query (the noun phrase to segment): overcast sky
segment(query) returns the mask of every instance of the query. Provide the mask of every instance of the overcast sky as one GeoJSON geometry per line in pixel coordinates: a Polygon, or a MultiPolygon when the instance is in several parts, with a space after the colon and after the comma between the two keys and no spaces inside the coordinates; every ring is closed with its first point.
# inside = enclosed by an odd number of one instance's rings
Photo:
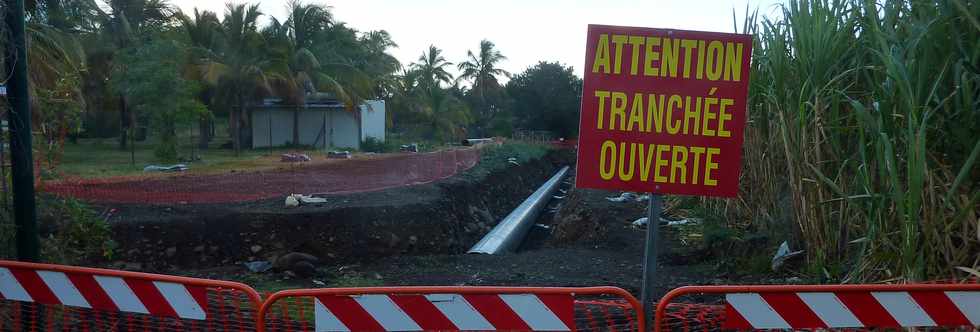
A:
{"type": "MultiPolygon", "coordinates": [[[[574,67],[577,74],[581,77],[584,58],[586,28],[588,24],[600,24],[729,32],[733,32],[733,9],[741,24],[746,8],[758,8],[761,13],[773,13],[779,0],[492,0],[473,1],[467,0],[306,0],[332,6],[335,18],[360,31],[387,30],[399,47],[390,51],[405,65],[415,61],[431,43],[441,48],[449,61],[456,63],[465,60],[467,50],[477,50],[481,39],[490,39],[508,59],[502,64],[503,68],[516,74],[539,61],[558,61],[574,67]]],[[[217,12],[222,16],[225,0],[170,0],[187,13],[196,7],[217,12]]],[[[286,0],[252,1],[259,4],[261,12],[285,20],[287,15],[286,0]]]]}

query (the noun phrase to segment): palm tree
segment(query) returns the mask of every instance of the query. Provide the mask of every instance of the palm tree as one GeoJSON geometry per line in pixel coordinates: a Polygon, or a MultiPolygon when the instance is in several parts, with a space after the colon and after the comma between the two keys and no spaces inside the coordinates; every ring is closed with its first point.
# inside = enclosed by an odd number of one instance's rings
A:
{"type": "Polygon", "coordinates": [[[418,58],[418,62],[412,64],[411,67],[419,77],[419,84],[422,89],[427,90],[433,90],[440,89],[442,83],[450,84],[453,80],[452,75],[446,71],[445,67],[453,65],[441,55],[442,50],[431,44],[427,52],[425,52],[418,58]]]}
{"type": "Polygon", "coordinates": [[[448,90],[441,87],[443,83],[450,84],[454,81],[452,75],[447,72],[445,67],[453,65],[441,55],[442,51],[432,44],[428,51],[423,53],[416,62],[411,65],[411,69],[404,74],[406,94],[411,97],[405,98],[406,104],[414,106],[417,114],[421,115],[431,127],[429,133],[430,137],[439,139],[458,138],[465,135],[465,126],[471,122],[469,107],[459,99],[459,89],[455,86],[448,90]]]}
{"type": "Polygon", "coordinates": [[[392,39],[389,33],[385,30],[369,31],[360,37],[359,41],[363,48],[364,54],[360,67],[367,75],[373,79],[373,93],[374,97],[383,99],[391,97],[393,93],[398,90],[397,86],[399,82],[398,73],[402,67],[399,61],[393,56],[386,51],[390,48],[397,48],[398,46],[392,39]]]}
{"type": "MultiPolygon", "coordinates": [[[[267,40],[277,40],[283,46],[280,53],[278,71],[283,79],[278,80],[280,90],[293,105],[306,105],[306,97],[316,92],[316,80],[322,74],[319,60],[310,49],[313,43],[313,38],[324,30],[333,20],[332,14],[327,7],[314,4],[305,4],[298,0],[289,1],[290,14],[285,24],[280,24],[275,20],[268,31],[263,31],[271,35],[267,40]]],[[[299,108],[295,107],[293,113],[293,144],[300,144],[299,125],[299,108]]],[[[333,78],[325,77],[322,81],[333,82],[333,78]]]]}
{"type": "Polygon", "coordinates": [[[309,49],[313,42],[316,35],[320,33],[333,22],[333,16],[329,7],[316,4],[305,4],[300,0],[290,0],[289,4],[290,12],[286,25],[288,28],[294,44],[299,49],[309,49]]]}
{"type": "Polygon", "coordinates": [[[496,46],[490,41],[485,39],[481,41],[479,54],[475,55],[471,50],[467,52],[468,59],[458,65],[458,69],[462,71],[458,80],[473,80],[473,89],[478,95],[483,96],[487,89],[499,88],[500,86],[496,76],[503,76],[510,77],[510,73],[502,69],[495,67],[502,61],[508,59],[497,50],[493,48],[496,46]]]}
{"type": "Polygon", "coordinates": [[[346,106],[349,111],[355,111],[366,97],[373,95],[376,85],[376,79],[370,71],[372,65],[366,64],[369,60],[363,45],[357,36],[358,32],[341,22],[333,22],[329,27],[316,36],[316,43],[312,49],[321,61],[322,73],[332,80],[318,81],[318,86],[328,92],[335,94],[346,106]]]}
{"type": "Polygon", "coordinates": [[[449,139],[456,141],[466,136],[466,128],[472,121],[470,109],[468,105],[460,98],[462,91],[455,87],[445,90],[441,90],[430,94],[427,99],[428,105],[428,111],[431,117],[432,131],[431,133],[433,138],[444,139],[449,139]]]}
{"type": "MultiPolygon", "coordinates": [[[[348,63],[336,62],[321,63],[322,49],[314,48],[317,39],[323,39],[334,27],[333,17],[329,7],[316,4],[308,4],[295,0],[289,3],[291,13],[285,23],[281,23],[274,19],[270,25],[263,29],[263,35],[268,43],[267,56],[270,62],[269,72],[277,74],[272,82],[276,91],[290,103],[296,105],[305,105],[307,98],[323,91],[331,93],[352,109],[359,104],[363,89],[357,89],[357,84],[365,76],[348,63]],[[352,72],[353,78],[343,76],[352,72]]],[[[293,112],[293,144],[299,144],[299,107],[293,112]]]]}
{"type": "MultiPolygon", "coordinates": [[[[81,79],[85,66],[85,57],[83,47],[72,35],[52,26],[32,20],[27,21],[25,34],[28,51],[28,85],[31,107],[34,111],[34,128],[40,137],[38,166],[45,162],[49,168],[56,165],[66,137],[79,123],[85,101],[81,89],[81,79]]],[[[0,44],[7,45],[4,41],[0,36],[0,44]]],[[[0,53],[4,52],[4,46],[0,46],[0,53]]]]}
{"type": "MultiPolygon", "coordinates": [[[[210,11],[199,12],[195,7],[193,19],[182,12],[177,13],[177,17],[184,32],[191,45],[189,67],[185,75],[189,79],[199,82],[204,87],[200,96],[201,101],[210,108],[210,95],[217,84],[219,68],[223,65],[218,62],[218,57],[221,28],[221,22],[216,14],[210,11]]],[[[203,116],[199,122],[199,148],[207,149],[211,136],[211,116],[203,116]]]]}
{"type": "MultiPolygon", "coordinates": [[[[97,62],[102,61],[110,63],[112,66],[121,65],[113,63],[112,59],[118,51],[135,45],[138,39],[153,31],[160,31],[172,21],[174,10],[166,0],[108,0],[109,12],[104,11],[101,6],[92,6],[92,10],[96,12],[98,24],[102,28],[98,43],[90,54],[90,61],[97,62]],[[93,55],[97,59],[92,59],[93,55]]],[[[125,97],[119,96],[120,118],[120,148],[124,150],[127,146],[127,134],[132,135],[137,117],[128,109],[125,97]]]]}
{"type": "Polygon", "coordinates": [[[492,119],[497,108],[492,102],[488,102],[488,93],[500,91],[501,87],[497,79],[498,76],[503,76],[510,77],[510,73],[496,66],[507,58],[494,48],[496,46],[490,41],[485,39],[481,41],[479,53],[475,54],[471,51],[466,52],[468,59],[457,66],[461,73],[459,80],[472,80],[472,94],[474,94],[476,99],[475,106],[479,110],[480,120],[476,122],[479,127],[483,127],[492,119]]]}
{"type": "Polygon", "coordinates": [[[257,20],[262,14],[258,9],[258,5],[233,4],[229,3],[226,7],[225,17],[222,23],[222,35],[225,46],[220,55],[221,65],[217,70],[217,98],[235,106],[230,109],[230,119],[229,131],[236,154],[240,153],[243,133],[242,129],[247,122],[245,118],[248,104],[259,96],[270,91],[269,78],[265,69],[267,62],[263,59],[261,51],[263,40],[257,29],[257,20]]]}
{"type": "MultiPolygon", "coordinates": [[[[202,12],[195,8],[193,13],[195,17],[191,18],[182,12],[179,12],[175,15],[182,29],[186,34],[191,46],[191,54],[194,58],[193,63],[199,65],[206,65],[217,60],[219,50],[219,46],[221,31],[221,22],[216,13],[209,11],[202,12]]],[[[208,73],[208,71],[200,71],[200,73],[208,73]]]]}

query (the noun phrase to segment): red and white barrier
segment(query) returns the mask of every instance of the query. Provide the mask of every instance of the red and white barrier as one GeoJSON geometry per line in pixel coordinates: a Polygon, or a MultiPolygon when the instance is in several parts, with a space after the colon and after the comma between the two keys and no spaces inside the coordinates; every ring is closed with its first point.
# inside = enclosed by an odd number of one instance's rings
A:
{"type": "Polygon", "coordinates": [[[573,331],[575,326],[573,315],[573,297],[568,294],[432,294],[418,295],[371,294],[367,295],[323,295],[315,297],[315,331],[451,331],[474,330],[541,331],[573,331]]]}
{"type": "MultiPolygon", "coordinates": [[[[470,286],[399,286],[395,287],[327,288],[283,290],[269,295],[257,313],[258,332],[277,331],[284,327],[297,326],[300,330],[308,320],[295,321],[292,317],[306,317],[311,308],[313,313],[315,331],[464,331],[468,330],[495,331],[574,331],[588,321],[591,328],[600,329],[605,326],[612,330],[626,329],[644,331],[644,316],[639,301],[625,290],[614,287],[492,287],[470,286]],[[622,319],[596,322],[589,310],[575,310],[582,297],[616,299],[615,309],[622,319]],[[288,303],[303,303],[297,311],[292,311],[282,306],[288,303]]],[[[608,317],[610,311],[604,311],[603,317],[608,317]]]]}
{"type": "Polygon", "coordinates": [[[204,287],[192,286],[166,281],[82,273],[0,267],[0,300],[9,300],[54,305],[62,305],[100,310],[147,314],[159,316],[199,320],[207,320],[206,306],[206,291],[204,287]]]}
{"type": "Polygon", "coordinates": [[[739,329],[791,329],[893,327],[980,326],[980,291],[955,291],[923,290],[919,291],[871,291],[736,293],[726,294],[726,328],[739,329]]]}
{"type": "Polygon", "coordinates": [[[773,329],[822,329],[934,327],[953,328],[980,327],[980,283],[937,283],[933,284],[855,284],[833,285],[750,285],[728,286],[684,286],[670,291],[658,302],[655,317],[654,331],[659,332],[671,327],[665,325],[668,307],[679,297],[695,295],[724,295],[726,300],[720,326],[724,329],[752,330],[773,329]]]}

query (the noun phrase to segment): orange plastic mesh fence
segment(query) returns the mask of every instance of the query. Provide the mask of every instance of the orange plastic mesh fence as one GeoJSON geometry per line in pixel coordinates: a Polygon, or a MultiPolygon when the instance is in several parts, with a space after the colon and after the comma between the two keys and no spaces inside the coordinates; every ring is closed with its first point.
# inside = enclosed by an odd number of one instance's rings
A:
{"type": "Polygon", "coordinates": [[[963,303],[980,299],[980,290],[975,279],[922,282],[918,284],[880,285],[762,285],[740,286],[691,286],[675,289],[660,300],[661,313],[650,312],[651,317],[660,316],[659,327],[653,331],[711,331],[730,330],[752,331],[761,327],[771,328],[775,325],[783,325],[789,330],[861,331],[905,330],[910,325],[921,331],[980,331],[980,325],[972,326],[970,322],[976,323],[977,312],[969,313],[977,307],[963,303]],[[847,322],[848,318],[859,322],[847,322]],[[907,310],[902,307],[915,307],[907,310]],[[824,301],[835,301],[828,304],[824,301]]]}
{"type": "Polygon", "coordinates": [[[234,332],[255,331],[255,314],[257,310],[246,295],[238,290],[217,288],[207,288],[207,304],[205,309],[207,316],[206,320],[186,319],[115,311],[99,310],[63,305],[40,304],[35,302],[28,302],[0,300],[0,331],[162,331],[223,331],[234,332]]]}
{"type": "Polygon", "coordinates": [[[621,300],[575,300],[575,319],[577,331],[638,331],[638,327],[636,319],[636,313],[630,304],[621,300]]]}
{"type": "Polygon", "coordinates": [[[285,164],[277,169],[213,174],[182,174],[178,175],[157,173],[141,176],[126,176],[92,179],[66,179],[47,181],[40,185],[40,190],[62,197],[70,197],[90,202],[161,205],[227,203],[277,198],[294,193],[326,195],[374,191],[416,184],[426,183],[450,177],[475,166],[480,158],[480,148],[457,148],[428,153],[403,153],[386,155],[360,156],[347,160],[315,160],[309,163],[285,164]]]}
{"type": "MultiPolygon", "coordinates": [[[[661,331],[732,331],[737,329],[723,328],[726,318],[725,305],[720,305],[685,303],[671,303],[668,306],[661,325],[661,331]]],[[[980,331],[980,327],[963,326],[955,329],[945,328],[938,328],[932,329],[920,327],[916,330],[923,331],[980,331]]],[[[871,331],[891,331],[883,328],[872,329],[850,328],[837,328],[835,329],[823,329],[827,331],[852,331],[856,332],[871,331]]],[[[904,329],[891,329],[891,330],[900,331],[904,329]]],[[[654,313],[650,312],[651,318],[654,313]]]]}
{"type": "MultiPolygon", "coordinates": [[[[672,303],[668,305],[662,327],[668,331],[716,331],[720,330],[725,318],[724,306],[719,305],[684,303],[672,303]]],[[[655,313],[650,312],[651,318],[655,313]]]]}
{"type": "Polygon", "coordinates": [[[0,260],[0,331],[255,331],[256,314],[262,304],[257,292],[242,283],[123,271],[0,260]]]}
{"type": "MultiPolygon", "coordinates": [[[[638,331],[638,326],[633,308],[626,302],[621,300],[596,298],[591,300],[574,300],[574,319],[576,331],[638,331]]],[[[315,318],[313,297],[289,297],[280,300],[270,308],[265,321],[266,331],[273,332],[307,332],[315,330],[315,318]]]]}

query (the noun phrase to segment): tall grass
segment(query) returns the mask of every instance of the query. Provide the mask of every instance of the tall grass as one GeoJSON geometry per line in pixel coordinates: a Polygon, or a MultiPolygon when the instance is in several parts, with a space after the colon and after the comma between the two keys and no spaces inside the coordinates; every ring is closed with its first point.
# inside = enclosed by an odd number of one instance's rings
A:
{"type": "Polygon", "coordinates": [[[918,280],[963,277],[980,265],[980,173],[977,160],[980,146],[980,2],[968,0],[903,1],[842,0],[792,0],[781,7],[781,16],[768,18],[748,15],[742,31],[756,35],[750,96],[750,124],[746,134],[742,200],[725,203],[730,215],[758,228],[790,230],[806,249],[811,273],[836,281],[918,280]]]}

